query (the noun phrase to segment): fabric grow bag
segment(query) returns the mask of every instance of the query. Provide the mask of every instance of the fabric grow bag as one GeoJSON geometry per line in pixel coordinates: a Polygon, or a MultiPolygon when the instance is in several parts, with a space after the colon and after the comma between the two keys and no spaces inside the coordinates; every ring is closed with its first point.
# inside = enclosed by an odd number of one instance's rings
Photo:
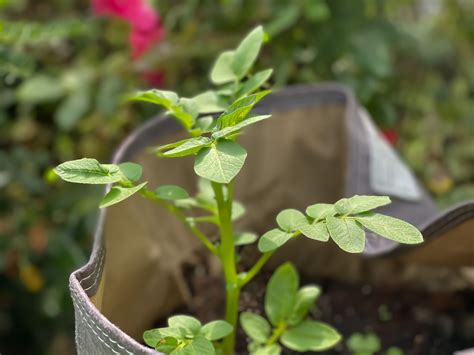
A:
{"type": "MultiPolygon", "coordinates": [[[[407,282],[415,276],[412,265],[428,265],[432,268],[459,267],[473,264],[474,248],[474,202],[470,201],[439,214],[431,199],[389,145],[383,140],[366,112],[361,108],[348,88],[334,84],[319,85],[290,87],[268,97],[254,111],[274,114],[271,120],[248,128],[239,141],[248,151],[247,163],[236,181],[236,196],[253,213],[244,217],[239,227],[261,233],[273,227],[275,215],[283,208],[303,208],[317,202],[333,202],[341,197],[357,194],[390,195],[394,203],[382,209],[384,213],[404,219],[418,226],[425,236],[425,243],[414,247],[400,247],[397,243],[368,235],[364,256],[343,253],[331,243],[321,243],[299,238],[291,242],[272,258],[273,265],[289,258],[308,276],[325,275],[353,280],[363,277],[374,281],[407,282]]],[[[89,262],[70,276],[70,287],[76,313],[76,341],[78,354],[151,354],[157,352],[140,344],[142,332],[152,327],[156,320],[165,317],[192,296],[182,276],[183,265],[191,266],[197,262],[196,252],[202,247],[175,218],[149,201],[135,196],[123,202],[100,212],[92,253],[89,262]]],[[[133,132],[121,145],[113,158],[113,162],[133,161],[144,165],[143,181],[148,181],[150,187],[163,184],[177,184],[195,192],[195,178],[192,168],[192,158],[158,159],[146,151],[147,147],[175,141],[184,135],[173,119],[162,116],[150,121],[133,132]]]]}

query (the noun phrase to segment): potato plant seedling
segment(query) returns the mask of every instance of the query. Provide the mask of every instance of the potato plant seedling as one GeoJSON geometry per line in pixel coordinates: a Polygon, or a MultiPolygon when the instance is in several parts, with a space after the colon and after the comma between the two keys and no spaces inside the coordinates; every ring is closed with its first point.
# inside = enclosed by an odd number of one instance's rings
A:
{"type": "MultiPolygon", "coordinates": [[[[55,172],[65,181],[86,184],[113,184],[101,201],[100,208],[111,206],[137,193],[163,207],[176,216],[221,262],[225,281],[226,305],[224,320],[216,320],[206,324],[189,315],[177,315],[169,318],[167,327],[149,330],[144,333],[144,342],[162,353],[177,355],[233,354],[239,317],[238,304],[241,289],[255,277],[277,249],[292,239],[304,237],[320,242],[327,242],[331,239],[343,250],[350,253],[362,253],[365,243],[365,228],[382,237],[408,244],[422,243],[422,234],[412,225],[398,219],[373,212],[376,208],[389,204],[390,198],[383,196],[356,196],[342,199],[333,204],[318,203],[307,207],[304,212],[293,209],[285,209],[276,216],[276,227],[260,236],[250,232],[239,232],[234,229],[234,221],[242,217],[246,209],[234,197],[234,180],[246,162],[247,152],[238,142],[239,135],[246,127],[270,118],[271,115],[251,115],[252,108],[271,91],[261,89],[272,74],[272,68],[257,72],[250,72],[267,37],[261,27],[257,27],[249,33],[237,47],[219,55],[210,73],[210,78],[215,88],[191,98],[180,97],[174,92],[159,90],[141,91],[132,96],[132,100],[148,102],[164,107],[169,115],[175,118],[189,134],[189,138],[157,147],[154,152],[161,158],[194,157],[194,171],[199,178],[197,195],[192,196],[180,186],[166,185],[150,189],[147,182],[138,183],[142,173],[142,167],[136,163],[102,164],[94,159],[87,158],[65,162],[55,168],[55,172]],[[244,272],[238,272],[237,246],[257,243],[261,256],[251,268],[244,272]],[[201,231],[201,223],[213,223],[219,230],[219,239],[215,243],[201,231]],[[192,212],[201,211],[198,217],[192,212]],[[218,114],[216,119],[209,114],[218,114]]],[[[329,325],[309,318],[308,314],[321,291],[316,285],[300,287],[296,269],[288,262],[276,269],[268,284],[264,304],[265,316],[247,312],[240,313],[240,324],[251,341],[247,348],[252,355],[278,355],[284,347],[299,352],[324,350],[335,346],[341,339],[340,333],[329,325]]]]}

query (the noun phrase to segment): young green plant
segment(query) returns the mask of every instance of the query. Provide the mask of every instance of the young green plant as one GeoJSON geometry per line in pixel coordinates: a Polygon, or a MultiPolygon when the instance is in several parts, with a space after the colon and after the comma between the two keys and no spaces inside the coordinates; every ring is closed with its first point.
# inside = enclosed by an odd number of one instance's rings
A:
{"type": "MultiPolygon", "coordinates": [[[[233,222],[244,215],[245,208],[234,199],[234,180],[245,163],[248,152],[237,141],[244,128],[270,118],[270,115],[251,115],[253,107],[271,91],[261,89],[270,77],[272,69],[252,73],[251,69],[258,56],[265,37],[262,27],[257,27],[249,33],[236,49],[222,53],[217,59],[211,71],[210,78],[215,88],[191,98],[181,98],[174,92],[159,90],[142,91],[132,96],[132,100],[147,102],[161,106],[186,130],[190,137],[155,148],[156,156],[164,158],[194,157],[194,170],[199,179],[199,192],[193,197],[180,186],[166,185],[149,189],[147,181],[139,183],[142,167],[136,163],[102,164],[94,159],[85,158],[60,164],[54,171],[63,179],[70,182],[88,184],[111,184],[110,189],[100,203],[101,208],[113,205],[137,193],[161,206],[177,217],[221,262],[225,283],[226,300],[225,321],[216,321],[202,326],[198,320],[189,316],[176,316],[169,318],[168,327],[146,331],[144,338],[146,343],[159,351],[175,355],[186,354],[214,354],[216,350],[225,355],[233,355],[238,321],[238,306],[241,289],[255,277],[276,250],[292,239],[303,237],[325,243],[331,239],[342,249],[350,253],[361,253],[364,249],[366,228],[383,237],[409,244],[422,242],[422,236],[416,228],[406,222],[372,212],[376,208],[390,203],[390,198],[381,196],[357,196],[342,199],[334,204],[316,204],[308,207],[304,213],[294,209],[286,209],[276,216],[277,227],[259,237],[249,232],[236,232],[233,222]],[[261,256],[253,266],[244,272],[238,272],[237,247],[257,241],[261,256]],[[219,240],[215,243],[201,231],[201,223],[213,223],[219,231],[219,240]],[[209,114],[221,113],[215,118],[209,114]]],[[[242,326],[252,340],[249,349],[252,354],[280,354],[281,345],[297,351],[322,350],[335,345],[341,339],[336,330],[326,324],[305,318],[319,293],[318,287],[308,286],[298,290],[298,277],[293,266],[286,264],[279,268],[269,283],[265,304],[265,310],[270,323],[258,315],[243,313],[241,317],[242,326]]]]}

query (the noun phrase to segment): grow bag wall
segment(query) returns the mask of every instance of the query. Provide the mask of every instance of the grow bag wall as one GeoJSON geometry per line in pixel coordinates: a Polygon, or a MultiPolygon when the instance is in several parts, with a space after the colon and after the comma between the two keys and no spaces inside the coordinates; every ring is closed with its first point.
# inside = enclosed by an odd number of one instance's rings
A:
{"type": "MultiPolygon", "coordinates": [[[[274,218],[281,209],[290,207],[302,209],[315,202],[332,202],[346,195],[359,194],[389,194],[395,202],[383,211],[419,225],[433,216],[436,212],[432,202],[410,173],[377,134],[370,120],[359,108],[352,94],[346,88],[334,85],[296,87],[271,95],[256,111],[273,113],[273,117],[265,122],[248,128],[239,140],[248,152],[247,162],[236,182],[236,196],[253,214],[246,215],[238,227],[244,230],[253,230],[260,233],[274,227],[274,218]]],[[[76,311],[78,353],[89,354],[128,353],[139,354],[152,352],[136,343],[131,337],[140,340],[143,330],[151,327],[156,319],[164,317],[191,296],[182,276],[183,265],[192,265],[197,262],[198,243],[175,218],[152,203],[137,196],[101,212],[91,262],[71,276],[71,288],[76,311]]],[[[195,178],[192,158],[170,159],[158,159],[146,151],[147,147],[174,141],[183,137],[177,124],[172,120],[161,117],[148,123],[136,131],[125,141],[114,158],[114,162],[134,161],[144,165],[143,181],[148,181],[150,188],[163,184],[178,184],[191,192],[195,191],[195,178]]],[[[409,254],[382,260],[362,261],[361,256],[342,253],[330,243],[318,243],[300,237],[287,245],[271,260],[274,264],[290,257],[306,274],[337,276],[354,280],[361,276],[385,280],[388,273],[378,273],[382,269],[393,273],[392,282],[401,281],[403,273],[400,264],[409,254]]],[[[396,248],[397,244],[380,238],[368,236],[366,250],[370,254],[380,254],[396,248]]]]}

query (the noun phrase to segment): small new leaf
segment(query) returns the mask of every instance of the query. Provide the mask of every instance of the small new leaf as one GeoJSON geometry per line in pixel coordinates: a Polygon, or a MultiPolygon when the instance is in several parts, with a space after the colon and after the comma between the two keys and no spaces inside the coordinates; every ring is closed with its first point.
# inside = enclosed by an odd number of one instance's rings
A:
{"type": "Polygon", "coordinates": [[[176,348],[170,355],[215,355],[215,350],[213,344],[207,339],[203,336],[198,335],[191,340],[189,342],[186,346],[176,348]]]}
{"type": "Polygon", "coordinates": [[[201,329],[201,322],[197,319],[193,317],[185,315],[177,315],[169,318],[168,319],[168,323],[169,327],[174,328],[181,328],[186,330],[189,335],[195,335],[199,333],[201,329]]]}
{"type": "Polygon", "coordinates": [[[281,230],[277,228],[269,231],[262,235],[258,243],[258,248],[262,253],[272,251],[285,244],[288,240],[292,238],[292,234],[281,230]]]}
{"type": "Polygon", "coordinates": [[[411,224],[393,217],[379,214],[372,214],[365,216],[357,216],[355,217],[358,222],[366,228],[383,237],[389,239],[406,244],[417,244],[423,242],[423,236],[419,230],[411,224]]]}
{"type": "Polygon", "coordinates": [[[391,203],[390,197],[384,196],[372,196],[356,195],[349,198],[344,198],[336,202],[334,206],[339,214],[346,214],[344,215],[352,214],[356,214],[368,211],[391,203]]]}
{"type": "Polygon", "coordinates": [[[314,351],[322,351],[334,347],[341,339],[341,335],[332,327],[322,322],[306,320],[302,322],[298,325],[289,329],[283,333],[280,339],[283,345],[288,348],[299,352],[314,351]]]}
{"type": "Polygon", "coordinates": [[[123,176],[118,166],[110,164],[100,164],[96,159],[85,158],[81,159],[75,160],[65,162],[57,166],[53,171],[62,179],[69,182],[85,184],[107,184],[117,182],[123,179],[123,176]]]}
{"type": "Polygon", "coordinates": [[[143,169],[142,169],[141,165],[134,163],[130,162],[126,162],[118,165],[122,173],[127,179],[131,181],[135,181],[139,180],[142,174],[143,169]]]}
{"type": "Polygon", "coordinates": [[[258,343],[262,344],[266,343],[271,333],[271,326],[268,321],[259,315],[249,312],[242,312],[240,316],[240,323],[245,333],[252,339],[258,343]]]}
{"type": "Polygon", "coordinates": [[[296,298],[295,306],[288,321],[289,326],[295,326],[302,322],[309,312],[314,305],[317,299],[321,293],[321,289],[319,287],[312,285],[306,286],[299,289],[296,298]]]}
{"type": "Polygon", "coordinates": [[[274,69],[267,69],[256,73],[243,83],[241,85],[237,93],[237,97],[242,97],[246,95],[250,94],[257,90],[268,80],[272,73],[274,69]]]}
{"type": "Polygon", "coordinates": [[[287,262],[276,269],[276,270],[270,279],[265,294],[264,308],[268,318],[273,325],[278,325],[281,321],[285,321],[290,317],[295,305],[298,286],[299,283],[297,271],[292,264],[287,262]]]}
{"type": "Polygon", "coordinates": [[[363,229],[354,221],[349,219],[342,219],[334,217],[327,217],[326,220],[327,221],[326,225],[331,237],[338,246],[343,250],[350,253],[360,253],[364,250],[365,242],[365,233],[363,229]]]}
{"type": "Polygon", "coordinates": [[[230,334],[233,331],[233,327],[228,322],[221,320],[216,320],[208,323],[204,325],[201,329],[201,334],[209,340],[212,341],[218,340],[223,338],[230,334]]]}
{"type": "Polygon", "coordinates": [[[189,198],[189,195],[187,191],[180,187],[175,185],[163,185],[159,187],[155,190],[155,195],[161,199],[170,200],[179,200],[189,198]]]}
{"type": "Polygon", "coordinates": [[[143,188],[147,183],[147,181],[139,185],[131,187],[113,186],[100,202],[100,208],[105,208],[120,202],[126,199],[134,194],[143,188]]]}
{"type": "Polygon", "coordinates": [[[234,244],[237,246],[239,246],[251,244],[255,242],[258,238],[258,237],[255,233],[247,232],[243,232],[241,233],[237,233],[234,238],[234,244]]]}
{"type": "Polygon", "coordinates": [[[247,155],[246,150],[238,144],[231,141],[223,140],[208,148],[202,149],[197,155],[194,166],[194,170],[198,176],[219,183],[229,183],[239,172],[243,166],[247,155]]]}
{"type": "Polygon", "coordinates": [[[287,232],[293,232],[299,229],[300,226],[308,224],[308,222],[304,214],[299,211],[295,209],[285,209],[278,214],[276,218],[277,223],[279,227],[283,230],[287,232]]]}

